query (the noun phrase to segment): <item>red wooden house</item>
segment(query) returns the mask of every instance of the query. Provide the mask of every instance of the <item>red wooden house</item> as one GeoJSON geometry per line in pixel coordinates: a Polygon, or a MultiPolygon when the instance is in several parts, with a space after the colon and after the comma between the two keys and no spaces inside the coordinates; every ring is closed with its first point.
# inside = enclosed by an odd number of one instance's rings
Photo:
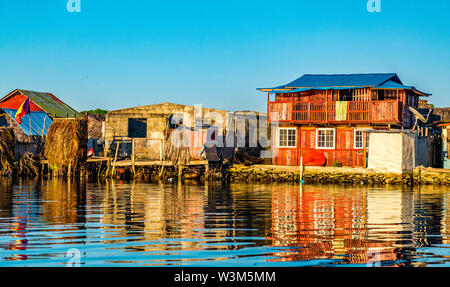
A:
{"type": "Polygon", "coordinates": [[[274,146],[273,165],[299,165],[301,156],[305,165],[326,165],[330,166],[336,163],[343,166],[362,167],[366,166],[367,141],[364,129],[409,129],[413,126],[414,117],[408,107],[418,108],[419,97],[426,97],[430,95],[422,92],[411,86],[403,85],[396,73],[382,74],[305,75],[288,84],[272,88],[261,88],[257,90],[267,92],[267,102],[268,122],[272,124],[279,123],[272,137],[274,146]]]}

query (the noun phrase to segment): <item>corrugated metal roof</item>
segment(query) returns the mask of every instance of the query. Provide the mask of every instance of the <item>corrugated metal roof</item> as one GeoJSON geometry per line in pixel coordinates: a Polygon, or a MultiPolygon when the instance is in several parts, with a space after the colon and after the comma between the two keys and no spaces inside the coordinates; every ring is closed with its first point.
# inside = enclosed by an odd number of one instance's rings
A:
{"type": "Polygon", "coordinates": [[[402,84],[400,80],[395,73],[374,73],[372,74],[330,74],[332,75],[318,74],[319,75],[308,74],[304,75],[297,79],[285,85],[266,89],[300,88],[301,87],[350,87],[373,86],[378,86],[382,84],[387,81],[391,80],[402,84]]]}
{"type": "MultiPolygon", "coordinates": [[[[32,112],[26,115],[22,119],[22,123],[19,125],[26,135],[30,135],[30,125],[31,127],[31,135],[36,136],[42,136],[43,131],[45,136],[53,120],[44,112],[32,112]],[[31,124],[30,121],[30,116],[31,118],[31,124]]],[[[3,109],[13,120],[17,110],[12,109],[3,109]]]]}
{"type": "Polygon", "coordinates": [[[422,92],[418,90],[413,86],[408,86],[397,83],[393,81],[389,81],[381,85],[374,88],[389,89],[399,89],[412,90],[420,94],[422,94],[425,96],[429,96],[432,94],[422,92]]]}
{"type": "MultiPolygon", "coordinates": [[[[289,90],[273,90],[269,92],[272,93],[279,94],[288,93],[295,93],[307,91],[312,90],[342,90],[349,89],[352,87],[316,87],[312,88],[300,88],[289,90]]],[[[357,88],[364,88],[369,86],[361,86],[357,88]]]]}
{"type": "Polygon", "coordinates": [[[357,88],[365,88],[370,87],[386,89],[407,89],[412,90],[424,96],[430,96],[431,94],[422,92],[411,86],[404,85],[395,73],[374,73],[370,74],[344,74],[322,75],[317,75],[307,74],[285,85],[272,88],[258,88],[258,90],[268,91],[272,93],[287,93],[300,92],[310,90],[333,90],[357,88]]]}
{"type": "Polygon", "coordinates": [[[79,117],[80,115],[78,112],[63,102],[53,95],[49,93],[38,92],[18,89],[20,90],[17,90],[26,96],[29,96],[32,101],[36,104],[43,110],[52,116],[63,117],[79,117]]]}
{"type": "Polygon", "coordinates": [[[397,83],[393,81],[388,81],[376,87],[378,88],[395,89],[410,89],[414,87],[410,86],[407,86],[397,83]]]}

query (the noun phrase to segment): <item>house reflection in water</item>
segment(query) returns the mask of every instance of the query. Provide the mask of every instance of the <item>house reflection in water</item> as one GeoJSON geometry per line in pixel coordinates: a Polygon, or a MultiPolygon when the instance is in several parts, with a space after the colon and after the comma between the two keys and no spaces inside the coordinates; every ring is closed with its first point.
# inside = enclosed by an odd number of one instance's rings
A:
{"type": "Polygon", "coordinates": [[[268,260],[275,261],[300,261],[316,259],[333,259],[341,263],[366,264],[370,260],[378,259],[385,262],[399,260],[403,255],[402,250],[414,247],[413,235],[414,229],[414,194],[410,192],[389,191],[351,188],[347,190],[343,187],[335,186],[318,187],[310,186],[304,186],[300,192],[299,186],[281,186],[273,190],[272,197],[272,246],[294,247],[279,253],[268,260]]]}
{"type": "Polygon", "coordinates": [[[52,179],[53,180],[43,181],[40,185],[42,206],[42,218],[51,225],[62,225],[81,224],[86,222],[86,185],[74,180],[52,179]]]}
{"type": "MultiPolygon", "coordinates": [[[[102,223],[111,231],[116,231],[114,237],[126,239],[111,240],[112,234],[106,235],[108,243],[127,242],[137,236],[143,241],[152,241],[161,239],[182,238],[200,238],[202,234],[198,231],[204,229],[204,211],[203,207],[207,196],[205,190],[194,186],[182,185],[162,185],[158,186],[145,184],[133,183],[128,184],[122,183],[111,183],[106,186],[105,195],[102,204],[102,223]]],[[[160,244],[156,245],[135,246],[129,247],[136,251],[170,250],[170,239],[160,244]]],[[[199,241],[192,240],[180,242],[185,248],[194,249],[198,248],[199,241]]]]}
{"type": "Polygon", "coordinates": [[[1,183],[0,188],[0,218],[11,218],[7,223],[6,232],[9,236],[11,240],[0,245],[0,248],[11,251],[4,259],[10,261],[16,261],[27,260],[28,256],[23,252],[28,249],[28,236],[27,227],[29,223],[28,212],[29,214],[29,201],[31,196],[27,188],[19,188],[14,195],[13,192],[12,181],[9,178],[1,183]],[[19,193],[25,200],[17,196],[19,193]]]}
{"type": "Polygon", "coordinates": [[[150,184],[133,182],[109,181],[105,183],[84,183],[57,179],[13,182],[5,179],[0,184],[0,261],[15,261],[53,258],[57,264],[65,263],[60,251],[81,244],[83,250],[89,246],[89,254],[82,260],[98,260],[98,254],[106,254],[104,261],[110,263],[144,262],[152,265],[177,264],[183,261],[216,261],[256,256],[260,263],[280,264],[295,261],[302,263],[324,265],[345,263],[363,265],[372,260],[381,260],[383,266],[427,266],[430,260],[448,260],[445,244],[450,244],[450,193],[439,187],[423,187],[418,190],[402,190],[398,187],[365,187],[324,185],[318,186],[309,185],[301,187],[285,184],[233,184],[229,185],[171,184],[150,184]]]}
{"type": "MultiPolygon", "coordinates": [[[[252,237],[259,237],[264,236],[270,217],[270,192],[267,188],[257,193],[252,186],[247,185],[231,190],[229,186],[213,185],[175,185],[169,184],[153,185],[134,183],[123,183],[118,182],[107,185],[102,203],[102,217],[101,222],[105,229],[116,232],[105,235],[109,243],[115,243],[124,242],[139,237],[139,241],[145,241],[149,244],[126,247],[138,251],[146,251],[182,249],[187,250],[223,250],[240,248],[235,244],[228,242],[229,238],[252,237]],[[114,241],[112,237],[119,238],[114,241]],[[268,195],[262,197],[262,193],[268,195]]],[[[258,244],[264,245],[266,240],[258,244]]]]}

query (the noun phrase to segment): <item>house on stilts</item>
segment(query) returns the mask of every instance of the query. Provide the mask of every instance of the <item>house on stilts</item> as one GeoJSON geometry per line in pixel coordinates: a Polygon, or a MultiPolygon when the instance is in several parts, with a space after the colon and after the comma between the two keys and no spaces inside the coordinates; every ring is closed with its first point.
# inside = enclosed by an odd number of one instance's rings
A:
{"type": "Polygon", "coordinates": [[[285,85],[269,88],[259,88],[258,90],[267,93],[267,112],[268,122],[274,126],[272,136],[274,150],[272,162],[276,165],[300,165],[301,158],[305,165],[367,167],[368,149],[367,130],[403,130],[413,128],[415,118],[408,107],[418,108],[419,98],[431,96],[414,88],[416,87],[404,85],[396,73],[378,73],[376,74],[350,74],[316,75],[307,74],[285,85]]]}

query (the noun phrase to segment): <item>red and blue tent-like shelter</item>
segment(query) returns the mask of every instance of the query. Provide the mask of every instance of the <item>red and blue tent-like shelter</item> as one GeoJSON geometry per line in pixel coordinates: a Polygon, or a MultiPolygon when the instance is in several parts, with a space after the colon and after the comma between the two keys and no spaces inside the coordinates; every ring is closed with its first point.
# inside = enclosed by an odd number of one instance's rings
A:
{"type": "Polygon", "coordinates": [[[0,108],[14,120],[14,117],[17,111],[23,103],[29,96],[30,100],[30,113],[26,115],[22,118],[22,123],[19,125],[26,135],[42,136],[47,134],[47,131],[53,121],[53,118],[79,117],[80,115],[77,111],[72,108],[53,95],[49,93],[38,92],[18,89],[16,89],[0,100],[0,108]]]}

